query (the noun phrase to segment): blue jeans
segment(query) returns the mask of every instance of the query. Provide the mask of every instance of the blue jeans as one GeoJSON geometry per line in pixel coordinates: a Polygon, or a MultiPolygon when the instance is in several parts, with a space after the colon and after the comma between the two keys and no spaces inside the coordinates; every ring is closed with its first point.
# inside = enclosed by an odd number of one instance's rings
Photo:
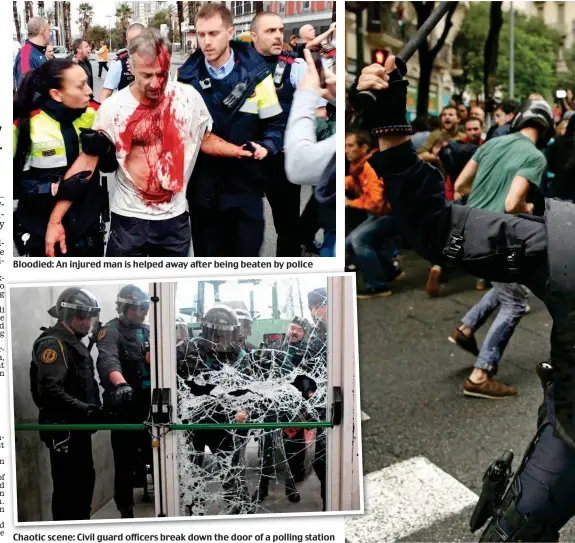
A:
{"type": "Polygon", "coordinates": [[[393,258],[395,249],[394,238],[399,232],[394,217],[390,215],[378,217],[370,215],[367,219],[352,231],[346,238],[345,245],[351,261],[363,274],[366,288],[384,288],[387,282],[393,279],[396,269],[393,262],[393,258]]]}
{"type": "Polygon", "coordinates": [[[478,357],[474,365],[477,368],[485,370],[493,374],[497,373],[499,362],[508,343],[515,329],[521,318],[525,313],[527,305],[527,294],[523,286],[516,283],[500,283],[492,282],[493,287],[463,318],[461,322],[465,326],[475,331],[481,327],[499,305],[500,310],[483,343],[478,357]]]}
{"type": "Polygon", "coordinates": [[[335,257],[336,233],[332,231],[328,231],[324,230],[323,237],[323,242],[322,246],[320,250],[320,257],[335,257]]]}

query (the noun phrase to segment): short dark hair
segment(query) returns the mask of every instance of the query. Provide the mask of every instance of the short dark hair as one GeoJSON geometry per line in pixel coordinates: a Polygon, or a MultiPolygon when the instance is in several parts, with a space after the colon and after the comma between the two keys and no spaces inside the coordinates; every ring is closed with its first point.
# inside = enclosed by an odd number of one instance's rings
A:
{"type": "Polygon", "coordinates": [[[464,124],[465,126],[468,122],[472,121],[476,121],[480,123],[481,128],[483,128],[483,122],[480,118],[473,116],[467,119],[464,124]]]}
{"type": "Polygon", "coordinates": [[[449,105],[444,106],[441,111],[441,115],[447,110],[452,109],[456,112],[458,119],[459,117],[459,113],[458,109],[456,105],[452,105],[448,104],[449,105]]]}
{"type": "Polygon", "coordinates": [[[86,42],[87,44],[87,40],[83,38],[78,38],[74,40],[72,44],[72,53],[75,54],[82,45],[82,43],[86,42]]]}
{"type": "Polygon", "coordinates": [[[364,130],[353,130],[346,133],[346,137],[351,136],[355,136],[357,145],[361,147],[366,144],[371,150],[372,144],[372,139],[368,132],[364,130]]]}
{"type": "Polygon", "coordinates": [[[208,19],[216,16],[220,16],[224,24],[228,27],[233,27],[233,17],[231,12],[226,6],[219,2],[208,2],[200,9],[196,15],[195,20],[195,24],[197,27],[197,21],[200,19],[208,19]]]}
{"type": "Polygon", "coordinates": [[[258,26],[260,20],[266,16],[271,16],[269,15],[275,16],[281,18],[277,13],[270,11],[262,11],[258,13],[255,16],[252,20],[250,26],[250,31],[255,32],[257,31],[257,24],[258,26]]]}
{"type": "Polygon", "coordinates": [[[507,115],[511,114],[515,114],[517,111],[519,104],[517,101],[513,100],[505,100],[496,106],[494,111],[501,110],[507,115]]]}

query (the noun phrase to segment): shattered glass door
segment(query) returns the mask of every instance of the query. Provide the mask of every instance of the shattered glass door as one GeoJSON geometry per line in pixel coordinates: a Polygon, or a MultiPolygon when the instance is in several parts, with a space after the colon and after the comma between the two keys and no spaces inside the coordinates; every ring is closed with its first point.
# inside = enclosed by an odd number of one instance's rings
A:
{"type": "Polygon", "coordinates": [[[184,280],[177,282],[175,290],[177,373],[177,406],[173,418],[176,423],[200,425],[177,433],[177,470],[179,481],[179,515],[184,516],[309,512],[322,512],[326,495],[326,442],[328,434],[327,409],[327,277],[304,278],[237,279],[206,281],[184,280]]]}

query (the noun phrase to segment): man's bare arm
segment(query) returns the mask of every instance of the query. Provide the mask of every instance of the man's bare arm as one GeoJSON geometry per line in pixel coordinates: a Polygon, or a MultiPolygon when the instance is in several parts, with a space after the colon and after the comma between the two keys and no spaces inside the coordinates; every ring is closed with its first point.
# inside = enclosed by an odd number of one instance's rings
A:
{"type": "Polygon", "coordinates": [[[200,147],[201,151],[208,155],[217,156],[238,158],[247,157],[252,157],[252,152],[246,150],[242,147],[228,142],[208,131],[204,136],[200,147]]]}
{"type": "MultiPolygon", "coordinates": [[[[63,254],[66,254],[66,247],[65,232],[61,221],[73,203],[67,200],[60,200],[55,205],[49,219],[45,240],[45,246],[46,256],[52,257],[55,256],[55,247],[56,243],[60,243],[60,248],[63,254]]],[[[92,171],[91,179],[96,168],[98,161],[98,157],[81,153],[74,163],[64,176],[64,181],[76,174],[83,171],[92,171]]]]}
{"type": "Polygon", "coordinates": [[[459,175],[455,183],[454,187],[454,191],[464,196],[471,192],[472,185],[478,170],[478,164],[474,159],[470,159],[459,175]]]}
{"type": "Polygon", "coordinates": [[[507,213],[514,214],[524,213],[533,214],[533,204],[527,203],[526,201],[529,191],[529,187],[530,183],[528,179],[522,176],[516,176],[513,181],[505,202],[505,209],[507,213]]]}
{"type": "Polygon", "coordinates": [[[101,92],[99,96],[99,101],[101,105],[107,98],[108,98],[112,95],[114,91],[112,89],[102,88],[101,92]]]}
{"type": "Polygon", "coordinates": [[[328,39],[328,38],[336,29],[336,23],[332,23],[327,31],[321,34],[306,44],[306,49],[310,49],[321,46],[323,41],[328,39]]]}
{"type": "Polygon", "coordinates": [[[439,162],[439,157],[430,152],[424,151],[418,154],[418,155],[421,160],[431,163],[436,164],[439,162]]]}

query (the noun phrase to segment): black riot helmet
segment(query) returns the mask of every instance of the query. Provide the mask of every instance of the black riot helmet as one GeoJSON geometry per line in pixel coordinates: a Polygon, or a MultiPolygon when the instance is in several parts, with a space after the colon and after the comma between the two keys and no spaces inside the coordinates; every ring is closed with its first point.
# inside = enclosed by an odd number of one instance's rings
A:
{"type": "Polygon", "coordinates": [[[252,328],[253,320],[248,310],[242,309],[235,309],[239,321],[240,329],[240,339],[245,339],[252,334],[252,328]]]}
{"type": "Polygon", "coordinates": [[[116,309],[119,315],[122,315],[130,321],[135,320],[139,321],[139,323],[143,322],[149,310],[150,302],[148,294],[135,285],[130,284],[123,287],[118,293],[116,303],[116,309]],[[128,311],[133,309],[137,314],[137,318],[132,314],[130,319],[128,316],[128,311]]]}
{"type": "Polygon", "coordinates": [[[240,338],[240,328],[238,316],[234,310],[228,306],[219,303],[207,311],[203,319],[201,336],[208,344],[208,350],[223,352],[231,352],[236,350],[238,342],[240,338]]]}
{"type": "Polygon", "coordinates": [[[95,329],[100,313],[100,308],[97,300],[93,294],[88,290],[75,287],[71,287],[63,291],[59,296],[55,305],[47,311],[49,314],[65,324],[74,331],[75,334],[81,337],[85,336],[95,329]]]}
{"type": "Polygon", "coordinates": [[[539,99],[532,99],[525,102],[521,105],[512,123],[511,128],[511,132],[517,132],[526,127],[534,127],[538,129],[539,135],[537,142],[537,147],[541,148],[545,147],[553,135],[554,131],[554,119],[552,110],[550,106],[545,100],[539,99]]]}

